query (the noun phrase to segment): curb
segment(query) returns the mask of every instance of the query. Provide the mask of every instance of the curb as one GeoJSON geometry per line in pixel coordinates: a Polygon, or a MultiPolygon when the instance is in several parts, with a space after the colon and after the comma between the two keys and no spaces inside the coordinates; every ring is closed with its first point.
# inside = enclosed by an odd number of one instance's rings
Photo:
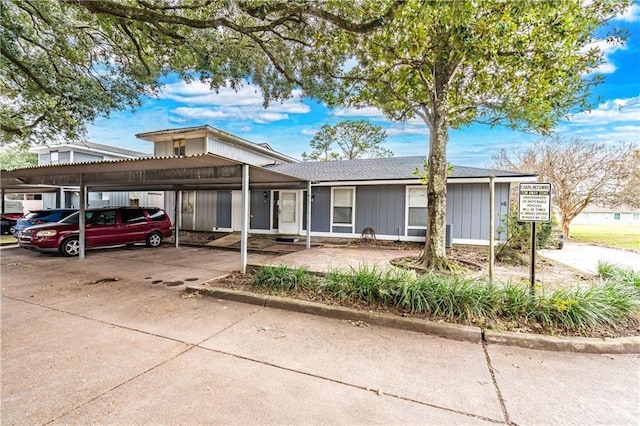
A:
{"type": "Polygon", "coordinates": [[[613,338],[561,337],[491,330],[473,326],[437,322],[388,314],[367,312],[344,307],[242,291],[199,285],[186,286],[186,292],[199,292],[210,297],[278,309],[297,312],[343,320],[362,321],[372,325],[417,332],[449,339],[479,343],[495,344],[550,351],[604,354],[640,354],[640,336],[613,338]]]}

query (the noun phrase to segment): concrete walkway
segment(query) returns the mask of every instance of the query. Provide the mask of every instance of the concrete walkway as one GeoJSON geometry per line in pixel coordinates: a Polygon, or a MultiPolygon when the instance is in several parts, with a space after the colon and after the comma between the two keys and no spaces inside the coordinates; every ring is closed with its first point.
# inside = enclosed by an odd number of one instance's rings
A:
{"type": "Polygon", "coordinates": [[[615,249],[605,247],[586,244],[574,243],[565,243],[563,250],[539,250],[539,254],[556,261],[570,266],[587,273],[596,274],[599,261],[605,261],[614,264],[634,269],[640,272],[640,253],[627,250],[615,249]]]}
{"type": "MultiPolygon", "coordinates": [[[[550,352],[450,340],[413,332],[386,328],[201,297],[183,297],[179,281],[196,282],[239,268],[239,253],[190,248],[135,249],[90,251],[85,261],[31,253],[18,249],[0,249],[2,293],[2,394],[1,421],[2,425],[42,424],[475,424],[637,424],[640,414],[640,356],[550,352]]],[[[250,262],[267,262],[269,258],[250,254],[250,262]]]]}

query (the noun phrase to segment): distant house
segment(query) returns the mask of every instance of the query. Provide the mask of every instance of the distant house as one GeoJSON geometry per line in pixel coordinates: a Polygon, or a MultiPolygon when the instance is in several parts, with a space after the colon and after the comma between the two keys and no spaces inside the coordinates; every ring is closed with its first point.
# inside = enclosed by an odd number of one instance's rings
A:
{"type": "MultiPolygon", "coordinates": [[[[259,145],[207,126],[144,133],[136,136],[154,143],[154,156],[161,157],[174,155],[189,156],[207,152],[301,178],[311,182],[311,236],[359,238],[365,228],[371,228],[379,239],[423,241],[426,235],[427,207],[426,187],[413,172],[423,167],[425,158],[420,156],[324,162],[301,162],[272,150],[268,145],[259,145]]],[[[508,213],[511,183],[536,180],[534,175],[488,169],[455,166],[447,182],[447,221],[453,243],[487,244],[489,239],[489,176],[495,176],[495,223],[497,228],[501,216],[508,213]]],[[[306,231],[306,190],[270,187],[252,190],[250,194],[250,233],[305,235],[306,231]]],[[[180,229],[198,231],[240,231],[240,214],[241,190],[196,191],[182,191],[181,220],[180,229]]],[[[168,192],[165,197],[165,208],[172,213],[175,206],[175,197],[168,192]]]]}
{"type": "MultiPolygon", "coordinates": [[[[43,145],[32,147],[31,151],[38,154],[38,165],[41,166],[90,162],[134,159],[151,156],[151,154],[129,150],[92,142],[69,142],[59,144],[43,145]]],[[[145,192],[106,192],[104,193],[89,193],[88,201],[89,207],[116,206],[142,205],[152,207],[164,207],[164,196],[162,192],[151,193],[145,192]]],[[[78,207],[79,201],[78,187],[63,187],[56,193],[49,193],[34,195],[41,197],[42,201],[40,208],[71,208],[78,207]]]]}
{"type": "Polygon", "coordinates": [[[572,224],[587,225],[640,225],[640,210],[626,205],[619,206],[615,208],[602,207],[595,205],[588,205],[572,222],[572,224]]]}

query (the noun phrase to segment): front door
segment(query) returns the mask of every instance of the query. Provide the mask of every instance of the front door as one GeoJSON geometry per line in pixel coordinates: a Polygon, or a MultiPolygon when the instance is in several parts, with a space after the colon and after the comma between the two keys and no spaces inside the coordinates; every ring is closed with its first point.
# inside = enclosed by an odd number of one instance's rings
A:
{"type": "Polygon", "coordinates": [[[298,191],[280,191],[279,196],[278,229],[280,234],[298,234],[299,232],[298,196],[298,191]]]}

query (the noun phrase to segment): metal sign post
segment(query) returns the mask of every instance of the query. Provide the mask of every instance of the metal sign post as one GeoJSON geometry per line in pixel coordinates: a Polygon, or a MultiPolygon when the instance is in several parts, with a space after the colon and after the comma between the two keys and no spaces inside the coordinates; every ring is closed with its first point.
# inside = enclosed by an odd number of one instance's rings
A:
{"type": "Polygon", "coordinates": [[[535,282],[536,241],[536,222],[550,222],[551,218],[551,183],[520,183],[518,190],[518,222],[531,222],[531,255],[530,278],[531,291],[533,294],[535,282]]]}

